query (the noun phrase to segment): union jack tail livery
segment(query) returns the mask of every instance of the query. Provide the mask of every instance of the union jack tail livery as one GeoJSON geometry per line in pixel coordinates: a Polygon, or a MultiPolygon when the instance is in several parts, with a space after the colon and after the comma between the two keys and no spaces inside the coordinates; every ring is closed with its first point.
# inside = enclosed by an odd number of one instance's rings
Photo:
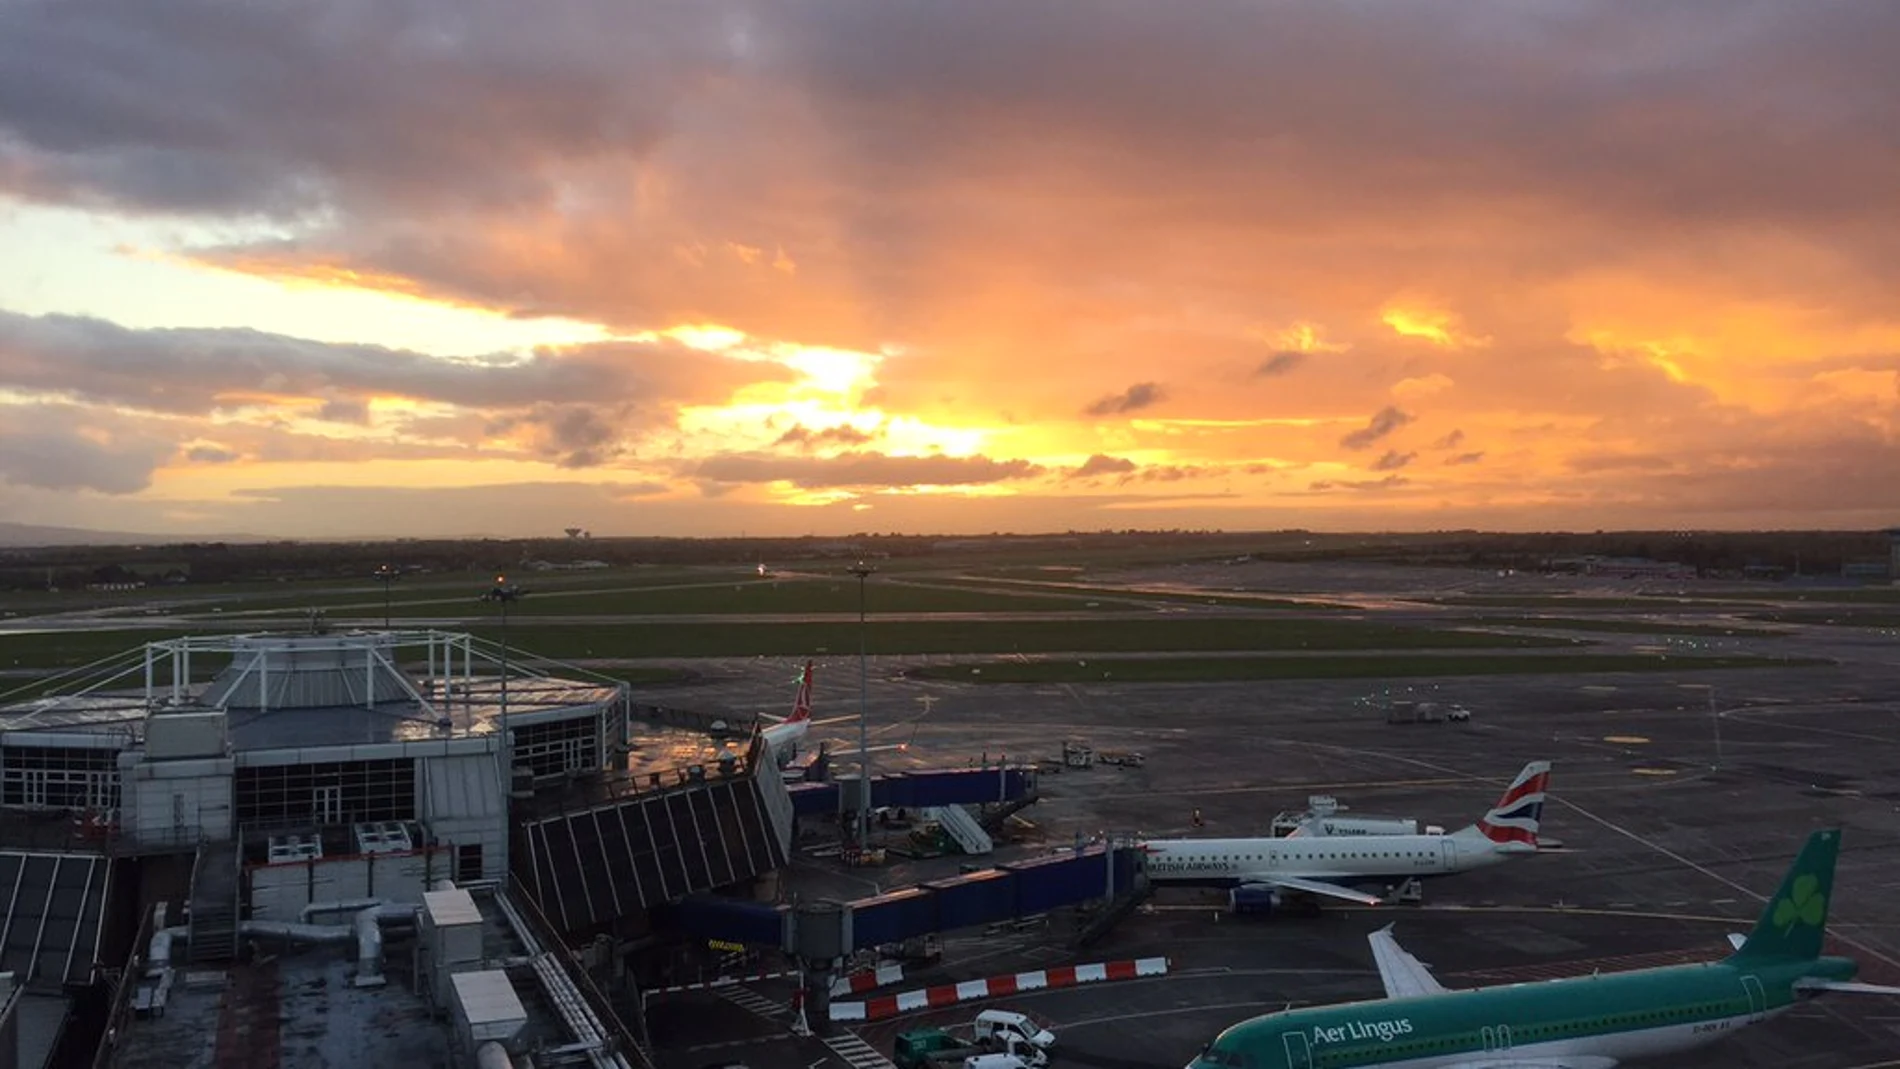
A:
{"type": "Polygon", "coordinates": [[[1537,835],[1550,777],[1551,763],[1547,761],[1535,761],[1526,765],[1497,803],[1476,825],[1477,830],[1487,839],[1501,847],[1517,844],[1536,850],[1538,844],[1537,835]]]}

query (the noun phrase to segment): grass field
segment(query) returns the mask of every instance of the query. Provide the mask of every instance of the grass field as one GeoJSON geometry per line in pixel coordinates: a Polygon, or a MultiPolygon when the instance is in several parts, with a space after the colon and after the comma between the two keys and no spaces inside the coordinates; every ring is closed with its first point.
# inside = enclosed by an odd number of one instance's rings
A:
{"type": "MultiPolygon", "coordinates": [[[[511,616],[559,615],[686,614],[729,615],[811,613],[857,615],[860,596],[856,580],[759,579],[755,577],[743,581],[645,590],[624,590],[578,593],[541,593],[533,589],[510,607],[511,616]]],[[[1012,592],[966,589],[899,582],[879,582],[873,579],[863,593],[867,613],[982,613],[1127,611],[1131,606],[1098,602],[1093,608],[1087,596],[1056,597],[1034,591],[1012,592]]],[[[398,603],[392,610],[392,616],[443,616],[447,607],[439,604],[406,607],[398,603]]],[[[471,598],[452,612],[489,613],[495,610],[471,598]]]]}
{"type": "MultiPolygon", "coordinates": [[[[194,583],[154,586],[132,591],[110,592],[75,590],[56,592],[33,591],[0,593],[0,611],[22,615],[124,608],[128,614],[156,606],[181,606],[183,611],[207,611],[216,604],[227,611],[294,610],[351,605],[373,606],[380,615],[385,589],[365,575],[359,578],[235,583],[194,583]]],[[[692,567],[639,567],[579,572],[509,573],[509,580],[545,592],[593,591],[688,583],[726,583],[758,579],[754,568],[734,566],[692,567]]],[[[492,586],[495,573],[487,571],[411,574],[395,582],[389,591],[392,603],[473,599],[492,586]]]]}
{"type": "Polygon", "coordinates": [[[1900,611],[1872,609],[1868,610],[1844,606],[1836,609],[1822,610],[1802,610],[1749,614],[1748,619],[1770,623],[1847,626],[1873,628],[1900,628],[1900,611]]]}
{"type": "Polygon", "coordinates": [[[1681,597],[1694,600],[1714,598],[1729,598],[1754,601],[1900,605],[1900,586],[1855,586],[1851,587],[1778,587],[1744,591],[1704,591],[1684,593],[1681,597]]]}
{"type": "Polygon", "coordinates": [[[1531,627],[1613,633],[1687,635],[1719,637],[1783,637],[1789,632],[1764,628],[1734,627],[1706,624],[1676,624],[1628,620],[1588,619],[1529,616],[1522,617],[1482,616],[1467,619],[1459,622],[1483,626],[1531,627]]]}
{"type": "MultiPolygon", "coordinates": [[[[192,602],[181,611],[204,612],[214,603],[226,612],[295,611],[311,608],[360,610],[363,615],[382,615],[385,590],[379,585],[358,579],[347,582],[284,584],[254,590],[238,589],[225,592],[216,586],[174,588],[174,600],[192,602]]],[[[633,569],[572,573],[528,573],[507,576],[509,581],[543,598],[561,601],[609,595],[636,596],[642,589],[680,585],[725,585],[760,582],[754,571],[740,568],[674,569],[633,569]]],[[[493,586],[494,575],[486,572],[447,576],[412,577],[396,582],[388,592],[392,615],[441,615],[446,605],[478,605],[480,596],[493,586]]],[[[523,598],[516,609],[525,609],[531,598],[523,598]]]]}
{"type": "MultiPolygon", "coordinates": [[[[81,665],[124,652],[145,643],[180,637],[178,631],[140,630],[80,631],[0,635],[0,669],[31,669],[60,668],[81,665]]],[[[0,690],[6,690],[4,683],[0,683],[0,690]]]]}
{"type": "MultiPolygon", "coordinates": [[[[975,654],[1017,652],[1118,652],[1524,648],[1576,645],[1566,639],[1431,630],[1352,622],[1250,619],[1188,619],[1155,620],[930,622],[871,622],[868,647],[873,654],[975,654]]],[[[860,631],[854,620],[794,625],[750,623],[639,624],[586,627],[538,627],[531,624],[511,628],[511,643],[557,658],[772,656],[856,652],[860,631]]],[[[484,637],[497,638],[499,629],[485,626],[473,629],[484,637]]]]}
{"type": "Polygon", "coordinates": [[[1173,604],[1216,605],[1275,610],[1279,609],[1309,611],[1343,611],[1342,607],[1333,603],[1270,595],[1247,596],[1209,591],[1205,593],[1193,591],[1168,592],[1149,589],[1125,589],[1110,585],[1100,585],[1079,580],[1065,581],[1046,577],[1039,580],[1007,579],[985,579],[968,576],[931,577],[928,582],[939,585],[961,585],[988,590],[1016,588],[1028,592],[1066,593],[1086,598],[1112,598],[1125,601],[1173,604]]]}
{"type": "Polygon", "coordinates": [[[1703,599],[1677,599],[1672,596],[1617,597],[1580,594],[1510,594],[1506,595],[1458,595],[1416,598],[1420,602],[1455,607],[1627,611],[1678,611],[1686,613],[1699,613],[1756,609],[1761,606],[1740,594],[1729,600],[1703,599]]]}
{"type": "MultiPolygon", "coordinates": [[[[868,649],[875,654],[991,654],[998,653],[1301,650],[1472,649],[1561,647],[1580,644],[1569,639],[1433,630],[1361,622],[1232,618],[1165,618],[1153,620],[884,621],[871,618],[868,649]]],[[[507,636],[512,647],[561,660],[799,655],[856,652],[861,634],[856,619],[811,623],[783,624],[736,621],[731,623],[545,624],[514,617],[507,636]]],[[[40,668],[82,664],[148,641],[177,637],[180,632],[139,630],[0,635],[0,668],[40,668]]],[[[468,629],[483,638],[501,639],[499,623],[485,622],[468,629]]]]}
{"type": "Polygon", "coordinates": [[[1610,655],[1532,655],[1501,657],[1452,654],[1435,656],[1380,656],[1322,655],[1293,658],[1214,657],[971,662],[915,668],[906,673],[913,678],[990,684],[1117,683],[1424,677],[1686,671],[1746,668],[1822,667],[1835,663],[1827,660],[1747,657],[1610,655]]]}

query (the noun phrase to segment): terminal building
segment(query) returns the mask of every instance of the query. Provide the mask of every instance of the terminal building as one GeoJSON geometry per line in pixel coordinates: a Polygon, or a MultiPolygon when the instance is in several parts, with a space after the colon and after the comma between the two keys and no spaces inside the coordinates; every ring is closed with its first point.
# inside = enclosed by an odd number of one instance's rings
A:
{"type": "MultiPolygon", "coordinates": [[[[123,1064],[141,1064],[139,1016],[159,994],[139,963],[206,969],[239,960],[248,940],[339,942],[355,927],[415,931],[432,888],[474,888],[500,917],[538,911],[510,896],[511,801],[602,771],[623,754],[629,708],[626,684],[509,660],[499,649],[464,633],[398,632],[187,637],[149,644],[53,680],[47,694],[0,709],[0,882],[9,907],[0,941],[0,969],[10,974],[20,1065],[86,1064],[106,1031],[124,1043],[123,1064]]],[[[552,1006],[568,995],[543,992],[539,1002],[552,1006]]],[[[523,928],[532,943],[555,935],[523,928]]]]}
{"type": "Polygon", "coordinates": [[[0,707],[0,1006],[0,1066],[94,1065],[438,1063],[633,1066],[649,1069],[643,987],[664,985],[673,971],[665,953],[705,952],[707,939],[788,954],[807,968],[821,1019],[832,970],[858,949],[1098,897],[1130,884],[1132,857],[1099,846],[862,900],[795,910],[776,901],[771,877],[789,860],[799,820],[845,824],[861,804],[931,813],[972,853],[989,842],[964,805],[979,807],[990,826],[1035,797],[1035,769],[976,767],[788,784],[755,725],[740,748],[662,768],[640,763],[630,727],[681,715],[630,703],[628,685],[575,667],[534,660],[466,634],[432,630],[312,633],[194,636],[155,642],[33,685],[30,698],[0,707]]]}

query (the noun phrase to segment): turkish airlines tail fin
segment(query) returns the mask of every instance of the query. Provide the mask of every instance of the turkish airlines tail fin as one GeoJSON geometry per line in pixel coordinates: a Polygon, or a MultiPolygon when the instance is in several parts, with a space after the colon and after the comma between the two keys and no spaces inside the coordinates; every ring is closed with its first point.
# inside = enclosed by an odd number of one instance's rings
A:
{"type": "Polygon", "coordinates": [[[1550,775],[1551,763],[1547,761],[1535,761],[1527,764],[1497,802],[1475,826],[1479,833],[1500,848],[1537,848],[1537,836],[1550,775]]]}
{"type": "Polygon", "coordinates": [[[808,660],[803,670],[800,683],[795,696],[793,711],[786,723],[810,720],[811,716],[811,704],[814,663],[808,660]]]}

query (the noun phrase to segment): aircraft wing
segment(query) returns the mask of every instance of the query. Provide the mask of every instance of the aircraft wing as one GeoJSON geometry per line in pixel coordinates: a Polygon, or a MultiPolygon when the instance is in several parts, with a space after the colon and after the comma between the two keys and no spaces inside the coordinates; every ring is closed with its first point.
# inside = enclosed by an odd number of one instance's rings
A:
{"type": "Polygon", "coordinates": [[[1391,933],[1393,926],[1389,924],[1368,936],[1388,998],[1398,998],[1445,993],[1446,989],[1433,977],[1426,965],[1399,946],[1391,933]]]}
{"type": "Polygon", "coordinates": [[[851,715],[809,720],[808,723],[813,726],[821,726],[849,722],[857,720],[858,716],[854,714],[851,715]]]}
{"type": "Polygon", "coordinates": [[[1831,991],[1853,993],[1891,995],[1900,995],[1900,987],[1887,986],[1848,981],[1832,981],[1816,979],[1804,979],[1795,981],[1793,986],[1800,991],[1831,991]]]}
{"type": "MultiPolygon", "coordinates": [[[[847,759],[860,752],[855,742],[841,739],[824,740],[826,745],[838,758],[847,759]]],[[[898,743],[885,745],[871,746],[862,752],[873,753],[906,751],[909,743],[898,743]]]]}
{"type": "Polygon", "coordinates": [[[1379,897],[1341,885],[1314,879],[1285,875],[1247,877],[1246,882],[1250,884],[1277,887],[1310,894],[1339,898],[1366,905],[1378,905],[1382,901],[1379,897]]]}
{"type": "Polygon", "coordinates": [[[1445,1064],[1439,1069],[1612,1069],[1619,1064],[1617,1060],[1606,1056],[1591,1055],[1587,1056],[1552,1056],[1547,1058],[1527,1057],[1509,1058],[1505,1060],[1477,1060],[1445,1064]]]}

